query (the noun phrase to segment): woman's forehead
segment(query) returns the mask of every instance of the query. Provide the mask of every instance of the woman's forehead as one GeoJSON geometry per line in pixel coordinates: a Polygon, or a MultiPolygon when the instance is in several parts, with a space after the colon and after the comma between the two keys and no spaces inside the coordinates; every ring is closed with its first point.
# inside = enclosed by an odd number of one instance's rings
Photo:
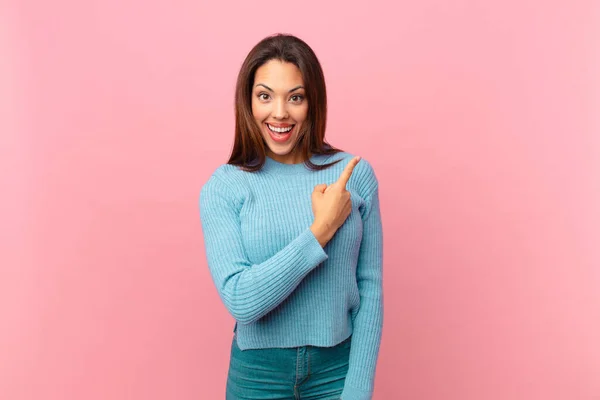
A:
{"type": "Polygon", "coordinates": [[[298,68],[293,63],[284,63],[277,61],[270,61],[257,69],[255,76],[255,85],[262,84],[275,91],[287,91],[303,84],[302,74],[298,68]]]}

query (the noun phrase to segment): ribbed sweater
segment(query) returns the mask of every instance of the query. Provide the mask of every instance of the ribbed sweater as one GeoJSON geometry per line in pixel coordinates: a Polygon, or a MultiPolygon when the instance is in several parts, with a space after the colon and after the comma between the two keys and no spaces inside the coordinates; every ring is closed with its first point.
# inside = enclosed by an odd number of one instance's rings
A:
{"type": "Polygon", "coordinates": [[[322,183],[331,184],[338,180],[342,171],[354,155],[346,152],[331,155],[313,155],[310,160],[317,165],[343,159],[338,164],[321,171],[312,171],[303,164],[283,164],[269,157],[259,172],[248,172],[229,164],[220,164],[201,188],[199,206],[207,262],[213,282],[223,303],[235,320],[234,330],[240,350],[263,348],[311,346],[334,346],[352,335],[349,366],[342,395],[342,400],[368,400],[372,398],[375,374],[383,326],[383,238],[377,177],[371,164],[364,157],[358,162],[346,186],[351,195],[352,209],[350,214],[328,243],[323,248],[310,229],[314,219],[311,196],[315,186],[322,183]]]}

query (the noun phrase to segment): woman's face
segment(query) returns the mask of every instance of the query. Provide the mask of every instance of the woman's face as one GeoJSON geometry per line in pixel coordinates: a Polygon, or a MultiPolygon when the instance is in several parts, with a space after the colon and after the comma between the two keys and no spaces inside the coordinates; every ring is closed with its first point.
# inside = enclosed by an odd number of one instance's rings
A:
{"type": "Polygon", "coordinates": [[[257,69],[254,80],[254,86],[252,92],[252,113],[257,123],[261,128],[261,132],[264,140],[267,145],[267,155],[277,161],[284,163],[299,163],[304,161],[301,155],[291,153],[297,140],[300,129],[307,116],[308,108],[301,72],[294,64],[277,60],[270,60],[257,69]],[[273,132],[270,128],[276,129],[284,132],[273,132]],[[288,127],[292,127],[291,132],[288,127]]]}

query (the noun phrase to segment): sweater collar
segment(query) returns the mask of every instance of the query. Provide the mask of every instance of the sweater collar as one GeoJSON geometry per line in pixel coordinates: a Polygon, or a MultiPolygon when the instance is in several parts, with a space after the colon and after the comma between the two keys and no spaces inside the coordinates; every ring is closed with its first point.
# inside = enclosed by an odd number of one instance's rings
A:
{"type": "MultiPolygon", "coordinates": [[[[295,175],[300,174],[307,174],[313,172],[306,166],[304,162],[297,163],[293,164],[288,164],[279,162],[272,158],[267,155],[265,158],[265,162],[262,169],[266,172],[277,174],[295,175]]],[[[322,155],[314,154],[310,157],[310,161],[315,164],[320,164],[320,161],[325,157],[322,155]]]]}

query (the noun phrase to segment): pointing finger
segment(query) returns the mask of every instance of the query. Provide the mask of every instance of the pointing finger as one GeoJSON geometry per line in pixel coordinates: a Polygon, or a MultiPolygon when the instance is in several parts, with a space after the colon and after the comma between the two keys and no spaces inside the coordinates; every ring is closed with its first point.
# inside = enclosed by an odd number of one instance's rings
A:
{"type": "Polygon", "coordinates": [[[361,156],[356,156],[348,162],[347,166],[345,167],[340,176],[340,177],[337,182],[345,188],[347,183],[349,180],[354,169],[354,168],[360,160],[361,156]]]}

